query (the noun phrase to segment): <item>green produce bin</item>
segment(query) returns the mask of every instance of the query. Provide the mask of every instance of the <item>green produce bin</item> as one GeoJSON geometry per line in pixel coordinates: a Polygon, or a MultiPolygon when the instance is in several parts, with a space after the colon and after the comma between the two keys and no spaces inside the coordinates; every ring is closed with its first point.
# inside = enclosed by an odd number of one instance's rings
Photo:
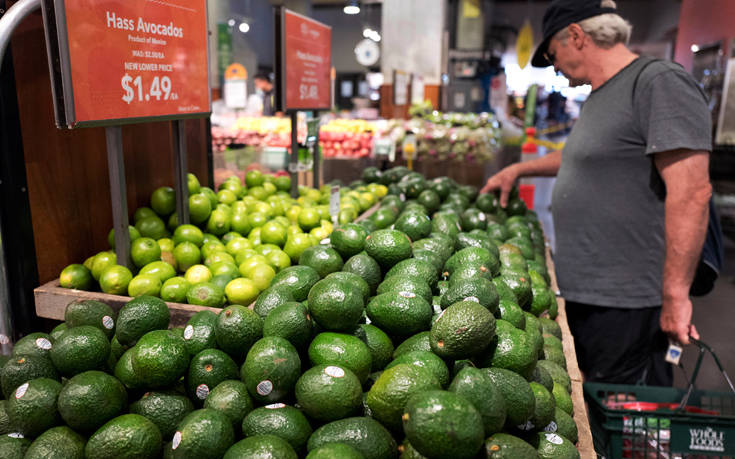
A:
{"type": "MultiPolygon", "coordinates": [[[[667,387],[589,383],[584,383],[584,394],[589,410],[590,423],[595,449],[599,457],[610,459],[630,458],[635,459],[662,459],[716,457],[735,457],[735,392],[713,392],[693,389],[705,349],[712,352],[706,344],[693,340],[700,348],[700,354],[689,386],[686,390],[667,387]]],[[[732,384],[716,356],[711,353],[732,390],[732,384]]]]}

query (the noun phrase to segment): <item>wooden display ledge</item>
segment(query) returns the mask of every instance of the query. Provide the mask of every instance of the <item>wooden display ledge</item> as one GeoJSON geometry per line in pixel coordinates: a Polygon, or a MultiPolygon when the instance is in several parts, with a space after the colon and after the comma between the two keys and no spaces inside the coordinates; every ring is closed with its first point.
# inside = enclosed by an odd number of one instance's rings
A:
{"type": "MultiPolygon", "coordinates": [[[[66,307],[69,303],[75,300],[97,300],[109,305],[113,310],[117,311],[133,298],[126,296],[108,294],[101,292],[93,292],[74,289],[61,288],[58,278],[34,289],[34,293],[36,309],[36,315],[39,317],[63,321],[66,307]]],[[[210,310],[218,314],[221,309],[180,303],[167,302],[171,315],[171,327],[180,327],[185,326],[190,317],[202,310],[210,310]]],[[[380,205],[378,203],[359,216],[355,221],[364,220],[377,211],[380,205]]]]}
{"type": "MultiPolygon", "coordinates": [[[[583,377],[578,365],[574,342],[568,323],[565,307],[565,301],[563,297],[557,295],[558,315],[556,321],[560,326],[562,334],[562,343],[567,366],[567,371],[570,377],[572,386],[572,397],[575,421],[578,429],[578,441],[576,445],[582,459],[596,459],[597,455],[594,449],[593,440],[583,394],[583,377]]],[[[554,292],[559,292],[555,271],[550,249],[546,247],[546,254],[547,268],[551,282],[551,287],[554,292]]]]}
{"type": "MultiPolygon", "coordinates": [[[[36,314],[40,317],[63,321],[66,307],[70,302],[77,300],[95,300],[103,302],[117,312],[132,298],[127,296],[115,295],[98,292],[92,292],[60,287],[59,280],[56,279],[34,289],[36,309],[36,314]]],[[[171,314],[170,326],[175,327],[181,327],[185,326],[190,317],[202,310],[210,310],[218,314],[221,309],[209,307],[186,304],[166,302],[171,314]]]]}

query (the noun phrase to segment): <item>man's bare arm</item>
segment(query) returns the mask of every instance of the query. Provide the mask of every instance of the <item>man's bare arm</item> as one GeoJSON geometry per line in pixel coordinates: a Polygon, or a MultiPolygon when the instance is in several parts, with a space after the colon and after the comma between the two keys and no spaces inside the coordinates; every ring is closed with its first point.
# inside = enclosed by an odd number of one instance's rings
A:
{"type": "Polygon", "coordinates": [[[683,344],[689,344],[689,335],[699,338],[695,326],[691,324],[692,308],[689,292],[705,238],[708,221],[709,209],[708,204],[712,190],[709,180],[709,153],[705,151],[676,150],[655,154],[655,164],[666,185],[665,214],[666,251],[663,276],[662,294],[661,329],[673,339],[683,344]]]}
{"type": "Polygon", "coordinates": [[[489,178],[485,186],[481,189],[480,193],[486,193],[490,191],[497,190],[501,190],[500,201],[501,207],[506,207],[509,193],[518,178],[533,176],[555,176],[558,172],[561,162],[561,151],[554,151],[538,159],[531,161],[515,163],[503,169],[496,174],[489,178]]]}

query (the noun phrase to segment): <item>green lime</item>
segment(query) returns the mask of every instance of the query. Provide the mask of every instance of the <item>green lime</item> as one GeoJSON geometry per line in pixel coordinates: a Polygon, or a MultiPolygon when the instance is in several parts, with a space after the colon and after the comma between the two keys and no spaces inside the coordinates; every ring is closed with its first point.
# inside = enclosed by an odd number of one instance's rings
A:
{"type": "Polygon", "coordinates": [[[218,191],[217,195],[219,202],[230,205],[238,199],[236,195],[233,191],[226,189],[218,191]]]}
{"type": "Polygon", "coordinates": [[[167,229],[165,224],[161,218],[155,215],[153,216],[146,217],[136,222],[136,228],[142,237],[148,237],[156,240],[167,236],[167,229]]]}
{"type": "Polygon", "coordinates": [[[101,252],[94,256],[91,269],[90,269],[92,276],[95,280],[99,280],[102,273],[108,267],[116,265],[117,261],[116,253],[109,251],[105,252],[101,252]]]}
{"type": "Polygon", "coordinates": [[[244,277],[249,277],[249,273],[251,269],[258,265],[265,264],[269,264],[267,259],[262,255],[258,254],[247,258],[239,266],[239,270],[240,274],[244,277]]]}
{"type": "Polygon", "coordinates": [[[274,221],[270,221],[261,226],[261,239],[264,244],[273,244],[279,247],[283,247],[286,242],[287,234],[286,227],[274,221]]]}
{"type": "Polygon", "coordinates": [[[133,219],[136,224],[141,220],[148,217],[155,216],[156,216],[156,214],[151,208],[147,207],[141,207],[137,209],[136,208],[133,219]]]}
{"type": "Polygon", "coordinates": [[[287,267],[291,266],[291,260],[290,256],[280,249],[276,251],[272,251],[265,255],[269,263],[275,268],[277,272],[287,267]]]}
{"type": "Polygon", "coordinates": [[[189,282],[184,277],[178,276],[169,279],[164,282],[160,290],[160,296],[164,301],[182,303],[186,301],[186,295],[190,287],[189,282]]]}
{"type": "Polygon", "coordinates": [[[137,297],[142,295],[159,296],[162,285],[161,279],[156,274],[139,274],[131,279],[128,285],[128,296],[137,297]]]}
{"type": "Polygon", "coordinates": [[[212,277],[212,273],[206,266],[199,264],[192,266],[186,270],[184,277],[190,284],[195,285],[204,282],[208,282],[212,277]]]}
{"type": "Polygon", "coordinates": [[[207,195],[200,192],[189,196],[189,212],[191,221],[197,224],[203,223],[208,219],[212,209],[211,203],[207,195]]]}
{"type": "Polygon", "coordinates": [[[235,237],[231,239],[226,243],[225,248],[227,253],[233,256],[236,256],[240,252],[247,249],[251,249],[253,247],[251,242],[246,238],[241,236],[239,237],[235,237]]]}
{"type": "Polygon", "coordinates": [[[250,279],[258,289],[262,291],[269,287],[276,274],[275,270],[269,264],[258,264],[249,269],[246,277],[250,279]]]}
{"type": "Polygon", "coordinates": [[[251,279],[241,277],[231,280],[225,287],[225,293],[229,302],[229,303],[247,306],[251,304],[258,297],[260,290],[251,279]]]}
{"type": "Polygon", "coordinates": [[[179,272],[184,272],[192,266],[201,262],[201,253],[199,248],[194,244],[190,242],[183,242],[174,247],[173,255],[179,272]]]}
{"type": "Polygon", "coordinates": [[[234,262],[224,261],[218,261],[208,266],[210,271],[213,276],[224,275],[229,275],[233,277],[233,278],[239,276],[239,272],[238,267],[234,262]]]}
{"type": "Polygon", "coordinates": [[[111,294],[124,295],[127,293],[129,283],[131,282],[133,276],[130,270],[123,266],[117,265],[113,265],[108,267],[104,270],[99,278],[99,283],[103,292],[111,294]]]}
{"type": "Polygon", "coordinates": [[[318,209],[314,207],[306,207],[300,212],[297,220],[299,225],[303,231],[309,231],[319,226],[321,221],[321,216],[318,209]]]}
{"type": "Polygon", "coordinates": [[[195,194],[200,192],[200,187],[201,189],[200,183],[198,179],[194,174],[188,172],[187,176],[187,180],[188,194],[191,195],[195,194]]]}
{"type": "Polygon", "coordinates": [[[204,263],[206,266],[210,266],[215,263],[224,262],[235,263],[235,258],[227,252],[218,251],[211,254],[205,258],[204,263]]]}
{"type": "Polygon", "coordinates": [[[284,246],[283,250],[291,259],[292,263],[298,263],[300,256],[305,250],[313,245],[312,240],[307,233],[297,233],[289,236],[284,246]]]}
{"type": "Polygon", "coordinates": [[[80,264],[71,264],[64,268],[61,273],[59,279],[61,287],[74,289],[87,290],[91,289],[94,280],[89,269],[80,264]]]}
{"type": "Polygon", "coordinates": [[[248,188],[250,188],[264,185],[265,180],[264,176],[260,171],[256,170],[251,170],[246,173],[245,178],[245,183],[248,188]]]}
{"type": "Polygon", "coordinates": [[[157,189],[151,194],[151,207],[159,216],[164,217],[173,213],[176,209],[176,195],[173,188],[164,186],[157,189]]]}
{"type": "Polygon", "coordinates": [[[186,241],[190,242],[194,244],[198,247],[202,246],[204,237],[202,231],[197,227],[193,225],[189,224],[185,224],[177,227],[173,234],[173,241],[175,245],[179,244],[186,241]]]}
{"type": "Polygon", "coordinates": [[[175,276],[176,274],[175,270],[172,266],[165,262],[161,261],[154,261],[147,264],[139,271],[139,274],[149,274],[154,275],[158,277],[162,283],[175,276]]]}
{"type": "Polygon", "coordinates": [[[156,240],[149,237],[141,237],[132,242],[131,245],[130,255],[133,262],[138,268],[140,268],[150,263],[161,259],[161,249],[156,240]]]}

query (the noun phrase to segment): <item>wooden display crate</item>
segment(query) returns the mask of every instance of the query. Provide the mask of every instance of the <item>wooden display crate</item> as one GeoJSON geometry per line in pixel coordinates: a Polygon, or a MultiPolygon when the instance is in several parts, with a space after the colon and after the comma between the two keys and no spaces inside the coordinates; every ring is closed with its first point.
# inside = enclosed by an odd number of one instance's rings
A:
{"type": "MultiPolygon", "coordinates": [[[[108,305],[117,312],[132,298],[127,296],[115,295],[98,292],[92,292],[60,287],[58,278],[34,289],[36,309],[36,314],[40,317],[63,321],[66,305],[75,300],[95,300],[100,301],[108,305]]],[[[178,327],[185,326],[190,317],[202,310],[210,310],[218,314],[221,309],[195,305],[167,302],[171,315],[171,327],[178,327]]]]}
{"type": "MultiPolygon", "coordinates": [[[[566,314],[564,297],[557,296],[558,314],[556,321],[560,326],[562,334],[562,343],[567,366],[567,371],[570,377],[572,385],[573,417],[578,427],[578,441],[576,445],[582,459],[597,459],[593,443],[589,420],[583,394],[583,377],[578,365],[573,337],[569,328],[566,314]]],[[[551,287],[554,292],[559,292],[553,261],[549,248],[547,246],[546,253],[547,270],[551,279],[551,287]]]]}
{"type": "MultiPolygon", "coordinates": [[[[58,277],[47,283],[42,285],[34,290],[36,310],[36,315],[40,317],[63,321],[66,305],[75,300],[96,300],[107,304],[116,311],[133,298],[127,296],[107,294],[102,292],[93,292],[73,289],[61,288],[58,277]]],[[[184,326],[191,316],[202,310],[211,310],[218,314],[221,308],[215,308],[178,303],[167,302],[171,315],[171,327],[184,326]]],[[[358,217],[355,221],[360,221],[369,217],[380,207],[376,204],[358,217]]]]}

